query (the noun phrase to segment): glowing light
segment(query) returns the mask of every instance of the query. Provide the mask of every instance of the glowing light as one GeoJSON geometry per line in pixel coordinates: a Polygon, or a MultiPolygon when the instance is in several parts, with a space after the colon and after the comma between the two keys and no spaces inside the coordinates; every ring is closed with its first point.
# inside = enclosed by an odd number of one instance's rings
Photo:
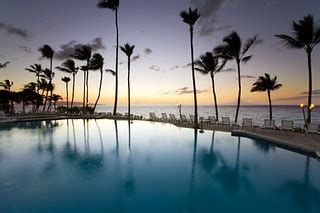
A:
{"type": "Polygon", "coordinates": [[[315,107],[314,103],[313,105],[312,103],[309,108],[311,109],[309,110],[313,110],[315,107]]]}
{"type": "Polygon", "coordinates": [[[300,105],[300,108],[304,108],[304,104],[302,102],[300,105]]]}

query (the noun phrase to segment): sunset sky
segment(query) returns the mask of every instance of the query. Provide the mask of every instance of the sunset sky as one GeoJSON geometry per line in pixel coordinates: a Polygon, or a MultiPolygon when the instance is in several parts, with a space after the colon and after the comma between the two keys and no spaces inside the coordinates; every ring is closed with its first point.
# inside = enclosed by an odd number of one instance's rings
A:
{"type": "MultiPolygon", "coordinates": [[[[266,73],[278,76],[279,83],[285,85],[279,90],[274,92],[272,96],[275,104],[298,104],[303,100],[306,104],[307,79],[307,64],[306,55],[303,50],[287,50],[277,38],[272,35],[282,33],[288,35],[291,31],[291,21],[300,19],[307,14],[313,14],[315,19],[320,24],[320,0],[314,0],[208,0],[120,0],[119,19],[120,44],[127,42],[136,45],[132,66],[131,83],[131,101],[133,105],[172,104],[193,104],[191,73],[191,67],[186,65],[190,62],[190,51],[188,27],[179,16],[179,12],[190,7],[198,7],[202,17],[195,26],[195,32],[194,45],[196,58],[220,44],[223,37],[232,31],[236,30],[244,40],[258,33],[263,42],[250,51],[255,57],[248,64],[242,66],[243,84],[242,104],[267,104],[267,97],[265,93],[251,93],[250,88],[259,75],[266,73]]],[[[0,69],[0,80],[9,79],[14,82],[14,90],[20,89],[25,84],[36,80],[35,76],[23,69],[35,63],[39,63],[46,67],[50,64],[47,60],[41,60],[38,48],[44,44],[48,44],[53,47],[56,52],[54,67],[59,66],[65,57],[69,55],[73,45],[80,43],[93,45],[95,51],[101,53],[105,58],[106,68],[115,69],[115,38],[114,13],[110,10],[96,8],[97,0],[27,0],[0,0],[0,63],[11,61],[6,69],[0,69]]],[[[216,87],[219,104],[235,104],[237,96],[237,73],[231,71],[217,74],[216,87]]],[[[199,93],[199,104],[212,104],[211,82],[209,76],[203,76],[197,72],[196,76],[199,93]]],[[[320,44],[313,53],[313,66],[314,104],[320,104],[320,44]]],[[[126,104],[127,94],[126,79],[127,75],[126,56],[120,51],[119,88],[119,98],[121,106],[126,104]]],[[[114,100],[114,77],[109,74],[105,73],[102,92],[101,103],[112,105],[114,100]]],[[[97,95],[99,76],[99,72],[90,72],[90,102],[94,102],[97,95]]],[[[55,70],[56,74],[53,82],[56,86],[56,93],[65,96],[64,85],[60,78],[69,75],[55,70]]],[[[76,100],[81,101],[82,93],[83,73],[79,71],[76,81],[76,100]]],[[[234,68],[235,62],[231,61],[227,65],[225,69],[234,68]]],[[[78,65],[83,65],[83,62],[77,61],[78,65]]]]}

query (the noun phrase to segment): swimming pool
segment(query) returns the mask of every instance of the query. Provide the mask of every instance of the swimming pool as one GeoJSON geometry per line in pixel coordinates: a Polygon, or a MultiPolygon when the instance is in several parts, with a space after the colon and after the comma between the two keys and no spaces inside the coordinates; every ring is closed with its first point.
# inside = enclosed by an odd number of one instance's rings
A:
{"type": "Polygon", "coordinates": [[[131,124],[126,121],[102,120],[63,120],[59,121],[26,122],[0,126],[0,212],[235,212],[320,212],[320,162],[312,158],[269,145],[265,142],[230,136],[231,133],[206,131],[200,134],[191,129],[179,128],[169,124],[135,121],[131,124]]]}

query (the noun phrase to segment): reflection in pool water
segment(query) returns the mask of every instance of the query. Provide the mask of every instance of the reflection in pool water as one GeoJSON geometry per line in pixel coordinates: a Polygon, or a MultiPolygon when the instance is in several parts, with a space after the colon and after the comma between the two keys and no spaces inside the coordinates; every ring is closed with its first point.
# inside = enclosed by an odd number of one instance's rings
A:
{"type": "Polygon", "coordinates": [[[254,212],[286,211],[295,212],[320,212],[320,163],[311,158],[272,146],[267,143],[238,137],[231,137],[230,133],[206,131],[203,135],[191,129],[183,129],[167,124],[136,121],[131,124],[126,121],[102,120],[65,120],[61,121],[27,122],[0,126],[0,212],[153,212],[223,212],[227,211],[254,212]]]}

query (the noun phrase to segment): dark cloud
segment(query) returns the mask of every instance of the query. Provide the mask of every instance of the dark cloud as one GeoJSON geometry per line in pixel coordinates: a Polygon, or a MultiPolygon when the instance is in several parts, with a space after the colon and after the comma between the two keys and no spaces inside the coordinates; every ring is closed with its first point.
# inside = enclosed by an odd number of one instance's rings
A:
{"type": "Polygon", "coordinates": [[[25,46],[21,45],[19,45],[18,48],[20,50],[27,53],[31,53],[32,52],[30,48],[30,47],[25,46]]]}
{"type": "Polygon", "coordinates": [[[5,33],[16,35],[24,39],[28,39],[31,38],[31,34],[26,30],[25,29],[21,29],[13,25],[4,23],[0,23],[0,30],[7,32],[5,33]]]}
{"type": "MultiPolygon", "coordinates": [[[[320,89],[315,89],[317,90],[313,90],[312,93],[314,95],[320,95],[320,89]]],[[[304,91],[306,92],[302,92],[301,95],[308,95],[308,91],[304,91]]]]}
{"type": "Polygon", "coordinates": [[[179,68],[179,65],[176,65],[170,68],[171,70],[175,70],[179,68]]]}
{"type": "Polygon", "coordinates": [[[255,76],[247,75],[242,75],[241,78],[244,79],[252,79],[257,78],[255,76]]]}
{"type": "MultiPolygon", "coordinates": [[[[55,54],[55,58],[59,60],[64,60],[68,58],[74,53],[75,49],[81,47],[82,44],[74,40],[73,40],[65,44],[64,44],[60,46],[61,50],[57,51],[55,54]]],[[[102,38],[95,38],[94,40],[89,43],[85,44],[88,45],[92,48],[93,53],[94,52],[98,52],[97,51],[105,49],[105,45],[103,43],[102,38]]]]}
{"type": "Polygon", "coordinates": [[[144,52],[146,55],[150,55],[153,51],[149,48],[146,48],[145,47],[144,52]]]}
{"type": "Polygon", "coordinates": [[[138,54],[134,56],[133,56],[131,60],[133,62],[139,59],[140,57],[140,55],[138,54]]]}
{"type": "MultiPolygon", "coordinates": [[[[184,87],[180,88],[178,90],[172,91],[168,91],[162,94],[164,95],[173,94],[180,95],[189,94],[193,94],[193,89],[192,89],[188,87],[184,87]]],[[[197,94],[205,93],[209,92],[209,89],[204,89],[206,90],[197,90],[197,94]]]]}
{"type": "Polygon", "coordinates": [[[220,30],[224,30],[230,28],[230,26],[226,26],[218,27],[216,26],[217,18],[217,14],[218,12],[222,7],[226,0],[190,0],[191,2],[192,7],[197,8],[198,8],[201,15],[199,22],[200,27],[199,34],[201,36],[206,36],[210,35],[215,32],[220,30]]]}

